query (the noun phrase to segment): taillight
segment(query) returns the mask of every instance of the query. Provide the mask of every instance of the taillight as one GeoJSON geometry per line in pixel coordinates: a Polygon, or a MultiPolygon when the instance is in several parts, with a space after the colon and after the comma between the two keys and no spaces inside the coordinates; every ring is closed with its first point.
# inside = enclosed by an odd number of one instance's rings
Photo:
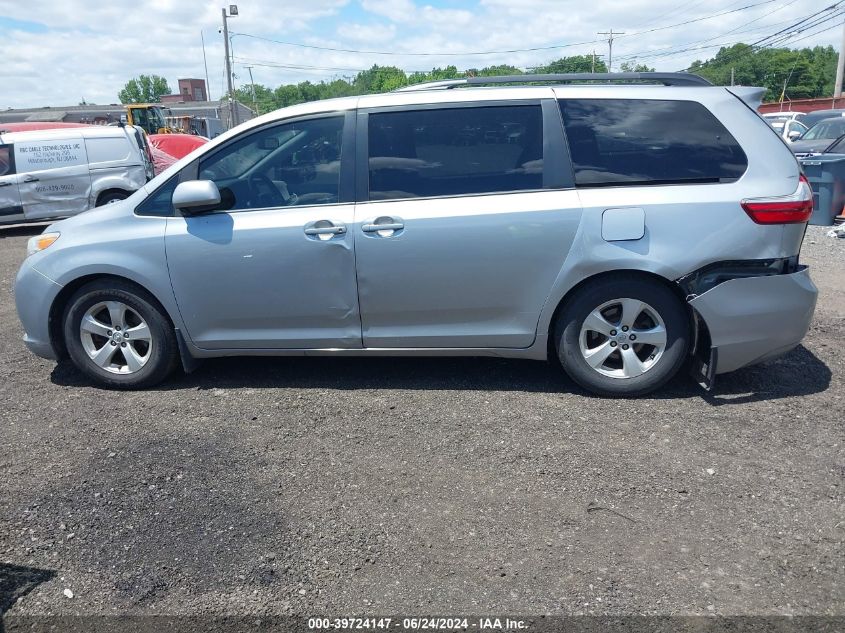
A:
{"type": "Polygon", "coordinates": [[[799,186],[795,193],[789,196],[781,197],[746,199],[741,202],[742,207],[753,221],[759,224],[787,224],[808,222],[813,210],[813,199],[812,190],[806,177],[802,174],[799,180],[799,186]]]}

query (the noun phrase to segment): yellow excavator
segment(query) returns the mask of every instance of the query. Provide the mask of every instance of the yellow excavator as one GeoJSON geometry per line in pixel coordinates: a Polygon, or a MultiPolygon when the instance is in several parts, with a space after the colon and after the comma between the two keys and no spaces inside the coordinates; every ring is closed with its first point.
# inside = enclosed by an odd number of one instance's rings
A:
{"type": "Polygon", "coordinates": [[[159,104],[144,104],[134,103],[125,105],[126,113],[126,118],[125,123],[141,127],[149,134],[164,134],[173,133],[176,131],[167,125],[165,118],[165,109],[159,104]]]}

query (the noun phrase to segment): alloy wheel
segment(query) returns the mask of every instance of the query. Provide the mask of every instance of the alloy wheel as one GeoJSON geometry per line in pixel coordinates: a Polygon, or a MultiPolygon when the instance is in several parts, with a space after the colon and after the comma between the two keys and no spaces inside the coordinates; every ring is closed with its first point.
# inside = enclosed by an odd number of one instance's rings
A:
{"type": "Polygon", "coordinates": [[[605,302],[590,312],[582,324],[579,336],[580,353],[587,364],[599,373],[612,378],[629,379],[642,375],[654,367],[660,360],[666,348],[667,334],[663,319],[653,307],[641,300],[630,298],[621,298],[605,302]]]}
{"type": "Polygon", "coordinates": [[[106,301],[95,304],[86,311],[81,320],[79,333],[83,348],[93,363],[105,371],[117,374],[132,374],[142,369],[150,359],[153,346],[152,334],[148,325],[138,312],[123,302],[117,301],[106,301]]]}

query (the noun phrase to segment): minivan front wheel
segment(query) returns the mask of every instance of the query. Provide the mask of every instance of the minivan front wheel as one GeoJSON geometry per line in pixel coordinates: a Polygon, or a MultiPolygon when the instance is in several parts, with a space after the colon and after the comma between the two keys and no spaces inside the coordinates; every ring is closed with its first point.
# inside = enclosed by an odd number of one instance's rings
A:
{"type": "Polygon", "coordinates": [[[103,280],[86,285],[76,292],[69,302],[64,315],[64,336],[69,355],[76,366],[99,385],[110,388],[143,388],[158,383],[169,375],[176,366],[178,350],[173,328],[152,297],[139,288],[124,282],[103,280]]]}
{"type": "Polygon", "coordinates": [[[565,371],[573,380],[586,389],[601,395],[616,396],[638,396],[659,388],[672,378],[684,364],[689,346],[690,332],[688,316],[679,298],[661,283],[633,275],[621,274],[614,278],[607,277],[592,282],[579,289],[566,303],[557,322],[556,339],[558,356],[565,371]]]}

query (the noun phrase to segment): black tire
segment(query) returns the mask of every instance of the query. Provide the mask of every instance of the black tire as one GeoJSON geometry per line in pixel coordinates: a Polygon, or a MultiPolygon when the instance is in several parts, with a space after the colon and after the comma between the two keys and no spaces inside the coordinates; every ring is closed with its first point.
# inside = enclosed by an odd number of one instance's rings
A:
{"type": "Polygon", "coordinates": [[[96,207],[102,206],[123,200],[127,199],[130,194],[124,191],[114,191],[110,192],[104,193],[99,196],[96,207]]]}
{"type": "MultiPolygon", "coordinates": [[[[83,286],[70,299],[63,313],[63,333],[68,353],[75,366],[99,386],[114,389],[137,389],[149,387],[161,382],[176,368],[178,361],[178,347],[173,327],[156,300],[148,293],[134,284],[117,280],[98,280],[83,286]],[[82,319],[89,310],[105,302],[117,302],[129,308],[126,312],[128,325],[131,316],[133,322],[138,324],[139,318],[148,326],[149,342],[146,348],[140,340],[132,342],[134,349],[146,350],[144,364],[138,369],[130,373],[115,373],[116,367],[110,371],[95,363],[84,346],[81,328],[82,319]]],[[[129,363],[120,347],[126,347],[125,343],[111,346],[116,350],[112,354],[116,366],[125,363],[128,370],[129,363]]],[[[96,347],[111,345],[109,338],[99,335],[90,337],[96,347]]],[[[97,320],[112,322],[106,315],[97,320]]]]}
{"type": "MultiPolygon", "coordinates": [[[[602,396],[623,397],[636,397],[658,389],[675,376],[687,359],[690,342],[690,325],[688,313],[680,298],[663,284],[634,274],[621,273],[612,277],[602,277],[583,286],[570,297],[557,318],[554,341],[559,359],[568,376],[585,389],[602,396]],[[619,299],[637,299],[656,312],[665,329],[665,346],[660,348],[629,341],[617,341],[615,336],[625,337],[620,325],[616,335],[604,337],[593,334],[585,334],[595,338],[595,347],[588,345],[588,352],[605,343],[614,347],[611,355],[599,369],[591,367],[581,349],[582,328],[588,316],[599,307],[609,303],[608,322],[613,323],[622,306],[614,307],[613,302],[619,299]],[[623,344],[635,352],[643,363],[653,363],[642,373],[633,377],[611,376],[601,372],[625,371],[621,348],[623,344]],[[657,356],[653,361],[649,355],[653,353],[657,356]]],[[[650,328],[655,321],[647,310],[638,318],[645,319],[644,328],[650,328]]]]}

